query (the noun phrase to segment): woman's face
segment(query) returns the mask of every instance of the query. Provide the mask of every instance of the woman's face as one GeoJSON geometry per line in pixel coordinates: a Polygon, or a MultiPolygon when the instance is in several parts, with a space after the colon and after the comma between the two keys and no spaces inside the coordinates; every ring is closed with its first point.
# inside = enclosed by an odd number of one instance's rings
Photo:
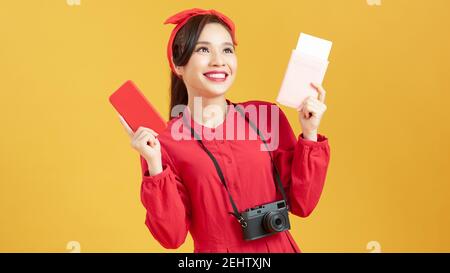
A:
{"type": "Polygon", "coordinates": [[[237,61],[231,36],[225,27],[218,23],[207,23],[203,29],[192,54],[188,62],[185,66],[177,67],[177,73],[181,75],[189,93],[194,96],[213,97],[223,95],[233,83],[235,78],[237,67],[237,61]]]}

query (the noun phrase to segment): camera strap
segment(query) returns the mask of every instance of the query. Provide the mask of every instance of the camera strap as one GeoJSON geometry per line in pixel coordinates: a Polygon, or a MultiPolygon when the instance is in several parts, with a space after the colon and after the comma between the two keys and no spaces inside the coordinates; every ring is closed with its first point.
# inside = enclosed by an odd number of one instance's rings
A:
{"type": "MultiPolygon", "coordinates": [[[[239,223],[245,228],[247,224],[239,212],[235,203],[230,193],[228,188],[222,171],[216,159],[213,155],[205,146],[201,140],[201,138],[194,130],[189,124],[183,114],[183,120],[186,126],[190,128],[191,134],[197,141],[213,162],[220,179],[228,194],[231,205],[232,205],[233,211],[231,214],[235,216],[239,223]]],[[[269,149],[266,141],[256,125],[245,115],[240,106],[233,103],[234,107],[256,132],[262,141],[265,145],[269,154],[274,172],[278,188],[281,193],[284,200],[286,204],[287,208],[289,208],[285,192],[283,188],[279,173],[269,149]]]]}

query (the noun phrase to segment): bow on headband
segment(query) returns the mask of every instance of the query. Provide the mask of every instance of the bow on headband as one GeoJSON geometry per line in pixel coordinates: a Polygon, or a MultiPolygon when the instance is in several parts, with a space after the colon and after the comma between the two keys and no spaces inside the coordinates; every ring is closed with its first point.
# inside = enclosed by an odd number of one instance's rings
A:
{"type": "Polygon", "coordinates": [[[212,9],[208,10],[199,9],[195,8],[180,12],[168,18],[163,24],[174,24],[178,25],[173,29],[168,44],[167,51],[167,55],[171,70],[176,74],[173,62],[172,61],[172,45],[174,40],[177,33],[187,22],[191,18],[198,15],[204,15],[208,14],[217,16],[221,20],[227,25],[231,32],[232,39],[234,44],[237,45],[237,41],[235,37],[235,26],[232,20],[223,14],[219,12],[212,9]]]}

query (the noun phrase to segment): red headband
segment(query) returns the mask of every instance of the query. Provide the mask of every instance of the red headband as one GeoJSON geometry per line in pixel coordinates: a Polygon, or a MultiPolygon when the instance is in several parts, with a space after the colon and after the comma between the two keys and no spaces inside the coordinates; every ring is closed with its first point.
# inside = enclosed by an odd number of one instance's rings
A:
{"type": "Polygon", "coordinates": [[[235,26],[232,20],[223,14],[219,12],[212,9],[208,10],[199,9],[194,7],[193,9],[185,10],[174,15],[168,18],[163,24],[176,24],[176,26],[173,30],[170,37],[167,48],[167,55],[170,67],[172,71],[176,74],[174,66],[172,62],[172,45],[174,40],[177,33],[187,22],[191,18],[198,15],[204,15],[208,14],[217,16],[221,20],[226,24],[231,31],[232,40],[235,45],[237,45],[237,41],[235,37],[235,26]]]}

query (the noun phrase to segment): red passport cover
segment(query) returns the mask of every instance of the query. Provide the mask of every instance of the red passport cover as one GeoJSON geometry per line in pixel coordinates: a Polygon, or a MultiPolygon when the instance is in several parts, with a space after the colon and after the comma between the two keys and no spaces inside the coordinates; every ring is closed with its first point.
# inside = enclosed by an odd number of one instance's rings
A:
{"type": "Polygon", "coordinates": [[[165,120],[162,117],[133,82],[131,80],[127,81],[110,96],[109,100],[112,105],[128,124],[134,133],[140,126],[150,128],[159,134],[166,128],[167,124],[165,120]]]}

